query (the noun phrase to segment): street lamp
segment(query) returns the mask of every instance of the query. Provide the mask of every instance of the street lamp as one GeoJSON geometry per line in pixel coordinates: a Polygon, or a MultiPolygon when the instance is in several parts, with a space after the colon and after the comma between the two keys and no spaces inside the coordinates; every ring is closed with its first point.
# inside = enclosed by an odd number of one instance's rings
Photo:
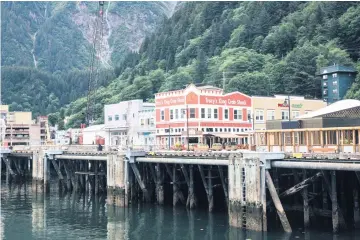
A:
{"type": "Polygon", "coordinates": [[[288,106],[288,113],[289,115],[288,120],[291,121],[291,116],[290,101],[290,95],[288,95],[288,98],[284,100],[284,104],[282,105],[287,106],[288,106]]]}

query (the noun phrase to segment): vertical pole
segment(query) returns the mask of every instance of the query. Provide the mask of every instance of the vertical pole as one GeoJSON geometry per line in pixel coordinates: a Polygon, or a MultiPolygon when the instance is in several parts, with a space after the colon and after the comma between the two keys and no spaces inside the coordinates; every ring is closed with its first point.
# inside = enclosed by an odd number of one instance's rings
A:
{"type": "Polygon", "coordinates": [[[291,121],[291,113],[290,100],[290,95],[288,95],[288,105],[289,117],[289,121],[291,121]]]}
{"type": "Polygon", "coordinates": [[[333,232],[336,233],[339,231],[339,215],[337,199],[336,179],[336,173],[335,171],[331,171],[331,189],[332,207],[332,218],[333,228],[333,232]]]}
{"type": "Polygon", "coordinates": [[[189,114],[188,109],[189,111],[188,106],[187,104],[186,106],[186,111],[187,125],[187,151],[189,151],[189,120],[188,122],[189,115],[188,117],[189,114]]]}
{"type": "Polygon", "coordinates": [[[168,133],[169,131],[168,138],[168,148],[170,151],[171,147],[170,134],[170,125],[169,123],[168,133]]]}
{"type": "Polygon", "coordinates": [[[323,205],[323,209],[325,209],[323,210],[328,209],[328,202],[326,189],[324,180],[323,182],[322,180],[322,189],[323,205]]]}
{"type": "MultiPolygon", "coordinates": [[[[308,228],[310,225],[309,209],[308,196],[308,190],[306,186],[303,190],[303,198],[304,216],[304,228],[308,228]]],[[[303,170],[303,180],[306,180],[307,176],[306,175],[306,170],[303,170]]]]}

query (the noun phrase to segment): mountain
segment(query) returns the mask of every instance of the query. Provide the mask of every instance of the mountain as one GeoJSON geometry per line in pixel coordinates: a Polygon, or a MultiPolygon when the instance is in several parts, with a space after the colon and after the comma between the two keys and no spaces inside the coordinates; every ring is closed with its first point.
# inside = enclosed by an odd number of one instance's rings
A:
{"type": "MultiPolygon", "coordinates": [[[[40,70],[52,73],[57,72],[67,72],[74,69],[82,70],[88,66],[94,32],[95,17],[98,12],[98,2],[1,2],[2,43],[2,66],[18,66],[33,67],[40,70]]],[[[102,62],[104,66],[110,67],[122,60],[128,51],[138,51],[144,38],[155,30],[156,26],[166,18],[171,16],[177,2],[114,2],[110,1],[104,3],[103,23],[102,62]]]]}
{"type": "MultiPolygon", "coordinates": [[[[226,88],[225,91],[240,91],[250,95],[295,94],[315,98],[321,98],[320,80],[316,75],[320,68],[335,63],[360,67],[359,59],[360,55],[360,2],[252,2],[188,2],[179,4],[173,16],[162,23],[155,32],[144,40],[138,53],[129,54],[126,58],[115,70],[116,78],[107,86],[98,91],[96,98],[98,105],[98,122],[102,121],[103,116],[102,105],[136,98],[151,100],[156,92],[183,88],[188,83],[204,83],[226,88]]],[[[82,121],[86,103],[86,98],[80,98],[65,107],[65,114],[69,119],[68,126],[78,127],[82,121]]],[[[360,73],[356,82],[347,96],[360,98],[360,73]]]]}
{"type": "MultiPolygon", "coordinates": [[[[2,103],[9,104],[12,111],[32,111],[34,116],[42,115],[57,111],[61,107],[85,95],[88,89],[89,69],[89,59],[92,49],[95,21],[99,8],[99,2],[1,2],[1,41],[2,79],[1,83],[2,97],[2,103]]],[[[158,25],[173,14],[176,4],[173,0],[173,2],[105,2],[103,14],[103,39],[99,53],[101,64],[104,69],[100,69],[100,76],[97,82],[97,87],[107,86],[110,81],[114,79],[114,67],[119,65],[129,52],[137,52],[146,36],[154,32],[158,25]]]]}

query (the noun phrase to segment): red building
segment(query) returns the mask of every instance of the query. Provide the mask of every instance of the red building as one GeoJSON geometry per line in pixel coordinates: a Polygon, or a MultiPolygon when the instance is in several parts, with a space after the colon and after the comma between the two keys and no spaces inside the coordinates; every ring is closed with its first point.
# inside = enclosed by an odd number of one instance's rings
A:
{"type": "Polygon", "coordinates": [[[251,109],[251,97],[239,92],[224,94],[222,89],[211,86],[204,86],[198,87],[190,83],[188,87],[182,90],[172,91],[155,94],[156,124],[156,130],[157,144],[164,147],[171,146],[178,142],[186,145],[188,136],[187,129],[189,132],[189,143],[205,143],[211,145],[215,142],[230,142],[245,143],[248,134],[246,132],[252,129],[252,124],[248,119],[251,109]]]}

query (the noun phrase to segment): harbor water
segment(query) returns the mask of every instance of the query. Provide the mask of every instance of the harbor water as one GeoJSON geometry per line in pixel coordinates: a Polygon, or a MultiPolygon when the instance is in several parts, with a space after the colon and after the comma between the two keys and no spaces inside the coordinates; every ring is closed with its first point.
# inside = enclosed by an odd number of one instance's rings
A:
{"type": "Polygon", "coordinates": [[[134,204],[126,209],[106,205],[106,196],[93,197],[86,195],[81,195],[60,193],[55,189],[51,189],[49,194],[33,193],[30,183],[6,185],[2,180],[1,191],[0,238],[12,240],[21,239],[49,239],[53,240],[60,239],[141,239],[171,240],[178,239],[208,239],[212,240],[223,239],[314,239],[318,240],[339,239],[360,239],[360,232],[348,231],[335,235],[331,234],[331,229],[305,231],[301,228],[293,228],[294,232],[290,234],[284,234],[281,228],[265,233],[259,233],[230,228],[228,224],[228,214],[223,211],[208,213],[205,207],[189,211],[183,206],[172,207],[168,206],[161,207],[154,204],[134,204]]]}

